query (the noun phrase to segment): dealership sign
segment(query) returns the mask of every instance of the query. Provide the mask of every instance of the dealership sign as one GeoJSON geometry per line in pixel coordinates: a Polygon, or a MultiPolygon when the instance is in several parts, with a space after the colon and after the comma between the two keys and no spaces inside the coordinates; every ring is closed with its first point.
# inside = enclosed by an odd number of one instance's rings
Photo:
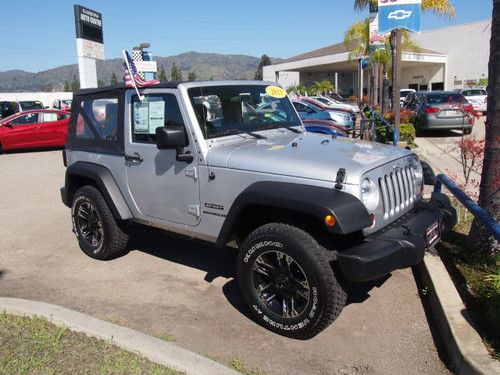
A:
{"type": "Polygon", "coordinates": [[[102,17],[101,13],[92,10],[75,4],[74,8],[78,56],[83,56],[89,58],[100,60],[104,60],[104,52],[103,29],[102,17]]]}
{"type": "Polygon", "coordinates": [[[414,32],[420,32],[421,4],[423,0],[378,0],[378,5],[379,21],[378,19],[379,34],[383,35],[397,29],[405,29],[414,32]]]}

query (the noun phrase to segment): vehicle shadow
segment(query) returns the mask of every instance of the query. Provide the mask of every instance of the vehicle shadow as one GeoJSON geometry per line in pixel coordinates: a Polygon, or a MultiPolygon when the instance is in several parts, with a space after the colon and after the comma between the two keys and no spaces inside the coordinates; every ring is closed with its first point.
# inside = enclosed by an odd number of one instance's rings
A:
{"type": "MultiPolygon", "coordinates": [[[[212,283],[218,276],[229,280],[223,286],[222,291],[228,302],[237,310],[249,319],[253,320],[249,310],[240,292],[236,278],[237,250],[229,248],[220,249],[208,243],[190,240],[163,231],[150,228],[133,228],[130,247],[130,251],[140,251],[164,260],[180,264],[206,272],[204,279],[206,283],[212,283]]],[[[361,303],[370,298],[370,290],[381,287],[392,275],[389,274],[379,279],[362,283],[351,283],[341,280],[342,287],[347,291],[347,298],[346,305],[361,303]]]]}

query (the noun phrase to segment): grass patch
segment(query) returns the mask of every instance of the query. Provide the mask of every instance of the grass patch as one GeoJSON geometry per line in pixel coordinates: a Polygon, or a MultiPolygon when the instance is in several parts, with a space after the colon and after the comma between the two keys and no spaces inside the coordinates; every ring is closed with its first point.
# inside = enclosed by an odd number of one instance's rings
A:
{"type": "Polygon", "coordinates": [[[202,354],[202,355],[212,360],[220,363],[225,365],[238,372],[245,375],[267,375],[264,371],[256,368],[250,369],[238,358],[228,359],[205,353],[202,354]]]}
{"type": "Polygon", "coordinates": [[[168,332],[166,331],[165,331],[156,335],[156,337],[166,342],[175,342],[176,340],[174,336],[168,332]]]}
{"type": "Polygon", "coordinates": [[[467,234],[469,233],[473,217],[469,214],[465,220],[455,227],[454,231],[443,237],[442,241],[436,247],[448,270],[481,336],[490,350],[492,356],[500,361],[500,314],[500,255],[482,252],[469,247],[467,240],[467,234]]]}
{"type": "Polygon", "coordinates": [[[77,373],[100,374],[179,374],[179,372],[152,362],[136,354],[121,349],[111,343],[89,337],[81,333],[73,332],[66,328],[56,326],[45,319],[37,317],[23,317],[1,313],[0,318],[0,374],[68,374],[77,373]]]}

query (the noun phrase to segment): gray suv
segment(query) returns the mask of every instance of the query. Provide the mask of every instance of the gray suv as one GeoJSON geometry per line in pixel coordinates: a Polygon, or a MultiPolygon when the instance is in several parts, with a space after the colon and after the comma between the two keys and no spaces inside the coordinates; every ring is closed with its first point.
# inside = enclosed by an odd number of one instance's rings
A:
{"type": "Polygon", "coordinates": [[[441,233],[454,225],[455,214],[446,195],[434,193],[429,201],[422,201],[423,180],[432,183],[432,171],[424,167],[412,152],[400,148],[306,132],[295,109],[282,88],[266,82],[238,81],[212,82],[163,83],[141,91],[140,98],[134,90],[119,85],[105,88],[80,90],[74,99],[64,159],[67,167],[65,185],[61,190],[62,200],[71,210],[73,229],[82,250],[91,257],[102,260],[113,259],[127,252],[131,226],[140,224],[234,248],[238,255],[236,274],[242,294],[256,320],[265,327],[282,335],[302,339],[311,338],[326,328],[340,313],[346,301],[345,284],[379,278],[397,269],[413,266],[422,260],[425,250],[439,241],[441,233]]]}

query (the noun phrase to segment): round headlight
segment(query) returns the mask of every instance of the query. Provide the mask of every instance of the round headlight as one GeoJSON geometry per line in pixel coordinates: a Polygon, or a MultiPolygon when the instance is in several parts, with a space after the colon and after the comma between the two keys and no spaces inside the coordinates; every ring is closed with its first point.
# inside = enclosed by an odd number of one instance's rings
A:
{"type": "Polygon", "coordinates": [[[410,165],[414,172],[415,176],[415,181],[417,188],[421,190],[420,191],[421,193],[423,186],[423,168],[421,163],[417,158],[413,158],[410,164],[410,165]]]}
{"type": "Polygon", "coordinates": [[[360,188],[360,193],[361,199],[367,210],[372,211],[376,209],[379,203],[379,195],[377,187],[375,183],[371,179],[367,178],[362,181],[360,188]]]}

